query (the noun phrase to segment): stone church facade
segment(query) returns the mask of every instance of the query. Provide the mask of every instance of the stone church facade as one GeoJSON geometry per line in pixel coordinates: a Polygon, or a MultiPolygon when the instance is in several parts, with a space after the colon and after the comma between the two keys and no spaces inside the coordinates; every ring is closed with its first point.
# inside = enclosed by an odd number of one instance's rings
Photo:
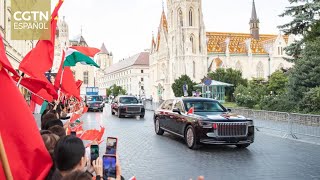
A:
{"type": "Polygon", "coordinates": [[[231,68],[240,70],[243,74],[243,77],[248,79],[257,78],[263,78],[267,79],[269,75],[278,69],[285,68],[289,68],[293,65],[284,60],[286,55],[283,49],[295,39],[291,36],[262,34],[259,33],[259,21],[256,10],[254,0],[252,6],[252,14],[249,22],[250,28],[250,33],[206,32],[202,12],[202,0],[167,0],[167,16],[163,8],[157,36],[152,38],[152,42],[150,52],[150,79],[151,93],[155,101],[174,97],[171,86],[174,82],[174,80],[185,74],[189,76],[195,82],[200,83],[202,78],[206,76],[208,72],[213,71],[219,68],[231,68]]]}

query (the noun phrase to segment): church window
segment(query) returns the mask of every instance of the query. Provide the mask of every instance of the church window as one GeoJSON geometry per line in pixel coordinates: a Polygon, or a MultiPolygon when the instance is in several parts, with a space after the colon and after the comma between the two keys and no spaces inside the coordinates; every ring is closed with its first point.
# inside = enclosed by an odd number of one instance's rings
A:
{"type": "Polygon", "coordinates": [[[264,70],[262,62],[259,62],[257,66],[257,78],[264,78],[264,70]]]}
{"type": "Polygon", "coordinates": [[[171,13],[171,25],[173,28],[174,22],[173,10],[171,13]]]}
{"type": "Polygon", "coordinates": [[[191,8],[189,11],[189,26],[193,26],[193,13],[191,8]]]}
{"type": "Polygon", "coordinates": [[[179,11],[179,24],[182,28],[183,24],[183,16],[181,8],[179,11]]]}
{"type": "Polygon", "coordinates": [[[88,71],[87,71],[83,72],[83,74],[84,84],[88,84],[89,79],[89,75],[88,71]]]}
{"type": "Polygon", "coordinates": [[[196,76],[196,66],[194,61],[193,63],[193,78],[197,77],[196,76]]]}

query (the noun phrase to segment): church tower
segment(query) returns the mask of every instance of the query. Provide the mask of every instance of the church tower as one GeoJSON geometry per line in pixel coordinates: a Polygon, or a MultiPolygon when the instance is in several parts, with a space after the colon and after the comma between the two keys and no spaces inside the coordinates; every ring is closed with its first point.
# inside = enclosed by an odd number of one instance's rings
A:
{"type": "Polygon", "coordinates": [[[259,34],[259,24],[260,22],[257,16],[256,8],[255,5],[255,1],[253,0],[252,8],[252,12],[250,22],[250,30],[252,37],[253,38],[257,40],[258,40],[260,35],[259,34]]]}
{"type": "Polygon", "coordinates": [[[178,78],[182,75],[188,75],[194,82],[195,80],[198,84],[202,78],[206,75],[207,71],[207,55],[206,36],[202,12],[202,0],[167,0],[168,30],[169,60],[172,67],[171,78],[171,82],[178,78]]]}

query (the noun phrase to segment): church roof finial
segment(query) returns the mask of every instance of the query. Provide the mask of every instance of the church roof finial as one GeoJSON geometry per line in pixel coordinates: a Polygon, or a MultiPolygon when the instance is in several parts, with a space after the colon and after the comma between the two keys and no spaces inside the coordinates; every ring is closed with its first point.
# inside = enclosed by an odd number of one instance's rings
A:
{"type": "Polygon", "coordinates": [[[253,0],[252,9],[251,20],[257,20],[258,19],[256,10],[255,1],[253,0]]]}
{"type": "Polygon", "coordinates": [[[81,31],[80,35],[82,36],[82,24],[81,27],[81,31]]]}
{"type": "Polygon", "coordinates": [[[162,9],[164,12],[164,1],[162,0],[162,9]]]}

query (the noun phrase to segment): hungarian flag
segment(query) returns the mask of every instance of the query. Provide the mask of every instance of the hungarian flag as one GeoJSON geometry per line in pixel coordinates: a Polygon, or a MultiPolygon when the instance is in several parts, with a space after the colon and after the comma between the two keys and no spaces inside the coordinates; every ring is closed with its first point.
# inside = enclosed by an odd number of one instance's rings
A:
{"type": "Polygon", "coordinates": [[[11,65],[6,55],[6,52],[4,47],[3,40],[2,36],[0,34],[0,71],[2,66],[3,67],[12,73],[17,76],[19,76],[19,74],[14,69],[11,65]]]}
{"type": "MultiPolygon", "coordinates": [[[[1,121],[0,129],[1,135],[11,171],[14,179],[39,180],[45,179],[52,165],[52,161],[48,151],[47,150],[41,137],[35,120],[25,100],[12,79],[4,69],[0,70],[1,87],[0,90],[0,97],[1,101],[0,106],[0,123],[1,121]]],[[[5,177],[0,177],[0,179],[5,179],[5,177]]]]}
{"type": "MultiPolygon", "coordinates": [[[[70,68],[71,67],[63,67],[63,65],[64,61],[62,61],[58,72],[56,76],[55,83],[54,85],[56,89],[61,89],[62,92],[73,96],[80,100],[80,91],[79,91],[76,83],[72,72],[70,68]],[[61,77],[62,75],[62,79],[61,77]]],[[[65,52],[63,52],[62,60],[65,56],[65,52]]]]}
{"type": "Polygon", "coordinates": [[[100,50],[96,48],[84,47],[73,46],[73,47],[68,48],[66,52],[66,56],[64,62],[64,67],[72,66],[76,66],[77,63],[80,63],[84,65],[89,65],[94,66],[98,68],[100,68],[100,66],[96,64],[92,58],[93,58],[95,54],[96,54],[101,51],[100,50]]]}
{"type": "Polygon", "coordinates": [[[35,48],[32,49],[24,58],[21,62],[19,66],[19,70],[20,70],[32,77],[36,77],[42,80],[47,81],[48,81],[46,77],[45,78],[45,73],[51,69],[53,64],[54,56],[55,35],[58,17],[58,12],[64,0],[60,0],[58,4],[55,8],[51,17],[51,40],[39,40],[35,48]]]}

